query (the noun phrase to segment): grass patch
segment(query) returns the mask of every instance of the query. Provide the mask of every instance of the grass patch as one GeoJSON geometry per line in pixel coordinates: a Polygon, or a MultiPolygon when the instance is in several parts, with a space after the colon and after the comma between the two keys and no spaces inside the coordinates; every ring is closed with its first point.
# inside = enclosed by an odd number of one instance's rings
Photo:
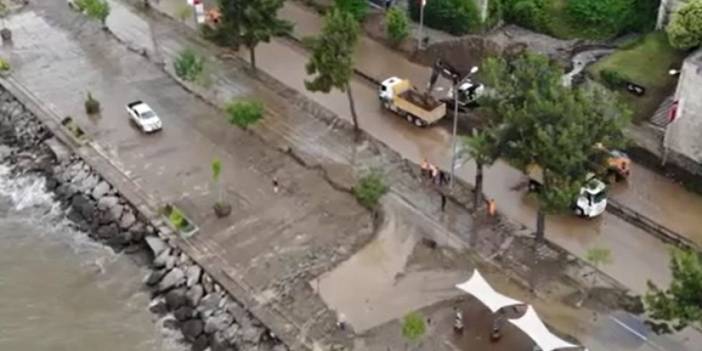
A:
{"type": "Polygon", "coordinates": [[[623,94],[625,100],[629,102],[634,111],[634,121],[646,120],[654,113],[658,106],[674,89],[677,79],[669,75],[668,71],[672,68],[679,68],[686,55],[686,52],[674,49],[669,45],[666,34],[662,32],[654,32],[648,34],[636,43],[628,45],[594,64],[588,68],[589,73],[598,81],[603,81],[602,71],[616,72],[633,82],[646,88],[646,94],[640,98],[628,93],[623,94]]]}
{"type": "Polygon", "coordinates": [[[356,186],[353,187],[353,193],[359,203],[363,206],[370,209],[374,209],[377,205],[381,197],[387,192],[388,188],[384,182],[382,174],[379,171],[373,170],[361,178],[356,186]]]}

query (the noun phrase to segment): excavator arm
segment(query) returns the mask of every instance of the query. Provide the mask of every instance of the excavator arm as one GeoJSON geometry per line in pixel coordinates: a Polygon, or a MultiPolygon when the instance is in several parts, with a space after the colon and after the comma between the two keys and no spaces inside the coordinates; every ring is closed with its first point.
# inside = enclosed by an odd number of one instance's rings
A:
{"type": "Polygon", "coordinates": [[[440,59],[437,59],[432,66],[432,72],[427,86],[426,95],[430,95],[433,91],[434,87],[439,76],[441,76],[451,81],[453,85],[457,85],[461,78],[460,72],[451,65],[447,63],[440,59]]]}

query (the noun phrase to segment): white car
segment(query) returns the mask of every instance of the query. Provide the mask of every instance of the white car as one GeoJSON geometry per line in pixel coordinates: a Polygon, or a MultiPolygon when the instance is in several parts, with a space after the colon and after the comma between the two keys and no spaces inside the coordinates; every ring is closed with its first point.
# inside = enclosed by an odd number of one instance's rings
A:
{"type": "Polygon", "coordinates": [[[158,131],[162,129],[162,122],[154,111],[145,103],[139,100],[127,104],[126,108],[131,120],[145,133],[149,133],[158,131]]]}

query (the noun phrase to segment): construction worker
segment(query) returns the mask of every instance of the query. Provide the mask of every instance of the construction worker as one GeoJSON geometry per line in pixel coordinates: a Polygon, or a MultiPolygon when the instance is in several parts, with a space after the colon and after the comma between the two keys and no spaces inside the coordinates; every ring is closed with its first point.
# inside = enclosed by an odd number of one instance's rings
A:
{"type": "Polygon", "coordinates": [[[430,169],[430,165],[426,158],[421,162],[420,168],[422,177],[425,178],[429,178],[431,172],[430,169]]]}
{"type": "Polygon", "coordinates": [[[491,198],[492,199],[487,200],[487,212],[489,215],[490,216],[494,216],[496,213],[496,205],[495,200],[491,198]]]}

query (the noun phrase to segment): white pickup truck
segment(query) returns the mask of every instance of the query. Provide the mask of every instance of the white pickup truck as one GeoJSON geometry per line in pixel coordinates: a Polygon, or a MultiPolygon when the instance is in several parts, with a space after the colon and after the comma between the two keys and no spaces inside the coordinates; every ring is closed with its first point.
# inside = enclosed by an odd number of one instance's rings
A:
{"type": "Polygon", "coordinates": [[[126,109],[132,121],[145,133],[149,133],[158,131],[162,129],[162,122],[153,110],[145,103],[139,100],[127,104],[126,109]]]}

